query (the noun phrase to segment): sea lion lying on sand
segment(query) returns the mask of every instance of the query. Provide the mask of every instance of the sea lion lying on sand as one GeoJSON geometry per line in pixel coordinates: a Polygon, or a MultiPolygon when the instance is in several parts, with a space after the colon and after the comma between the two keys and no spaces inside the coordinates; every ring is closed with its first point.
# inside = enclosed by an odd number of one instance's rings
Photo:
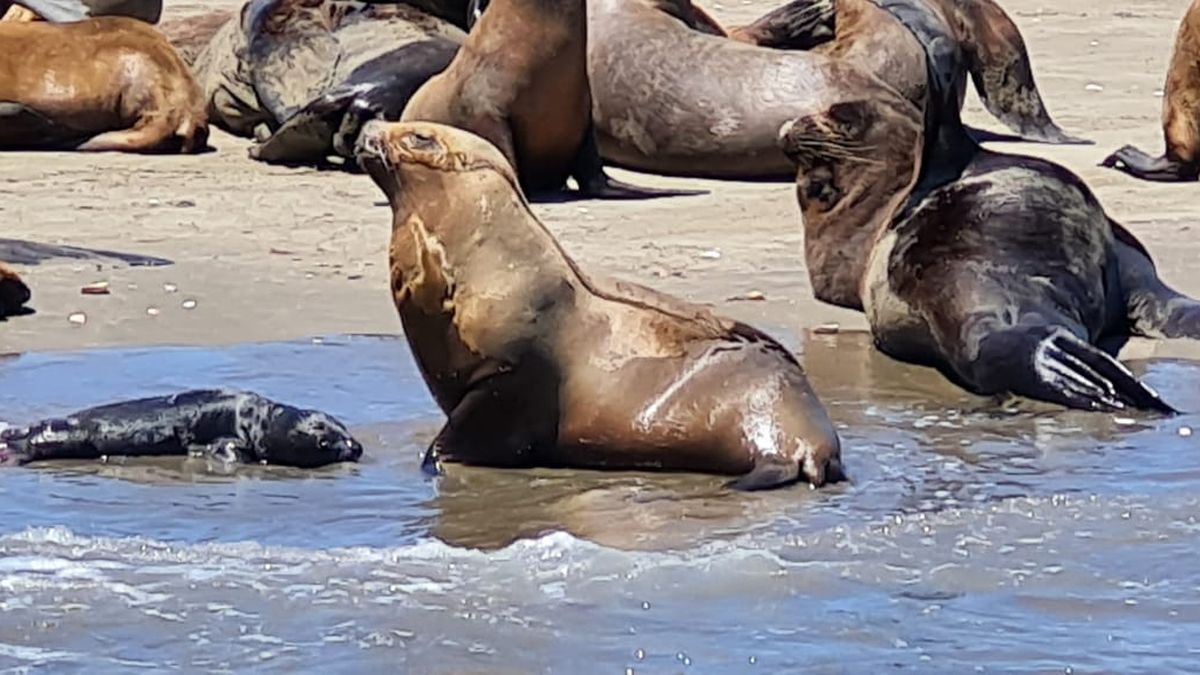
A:
{"type": "Polygon", "coordinates": [[[0,465],[57,459],[95,459],[107,456],[149,456],[199,454],[224,463],[253,462],[310,468],[338,462],[359,460],[363,448],[338,420],[322,412],[298,409],[251,393],[220,390],[195,390],[173,395],[140,399],[86,409],[62,418],[47,419],[25,427],[0,430],[0,465]]]}
{"type": "MultiPolygon", "coordinates": [[[[1086,185],[1069,170],[1045,160],[984,150],[964,131],[955,106],[938,106],[941,114],[925,121],[888,116],[888,129],[882,130],[876,105],[865,101],[841,104],[819,114],[802,116],[781,128],[781,147],[798,163],[797,192],[802,212],[812,285],[818,300],[865,311],[877,346],[895,359],[933,366],[967,389],[983,395],[1015,394],[1087,410],[1138,409],[1169,413],[1174,410],[1111,355],[1129,335],[1200,338],[1200,303],[1169,288],[1158,278],[1149,255],[1131,234],[1110,219],[1086,185]],[[881,153],[877,149],[904,147],[910,151],[881,153]]],[[[945,97],[954,96],[951,74],[960,55],[940,19],[916,0],[912,0],[905,21],[928,49],[931,77],[945,97]]]]}
{"type": "Polygon", "coordinates": [[[86,151],[165,152],[198,152],[206,147],[208,130],[202,95],[185,64],[161,34],[143,21],[122,17],[105,17],[63,24],[41,22],[0,23],[0,149],[71,149],[86,151]]]}
{"type": "Polygon", "coordinates": [[[440,461],[511,467],[554,466],[606,469],[682,470],[741,476],[733,485],[745,489],[771,488],[803,479],[816,486],[842,478],[839,438],[794,355],[759,330],[644,287],[589,277],[580,270],[531,212],[511,166],[497,147],[470,132],[438,124],[369,122],[359,136],[359,160],[389,199],[394,215],[390,254],[393,296],[408,341],[428,388],[449,419],[426,453],[425,466],[434,471],[440,461]]]}
{"type": "Polygon", "coordinates": [[[0,263],[0,319],[20,313],[23,307],[31,298],[30,290],[17,274],[2,263],[0,263]]]}

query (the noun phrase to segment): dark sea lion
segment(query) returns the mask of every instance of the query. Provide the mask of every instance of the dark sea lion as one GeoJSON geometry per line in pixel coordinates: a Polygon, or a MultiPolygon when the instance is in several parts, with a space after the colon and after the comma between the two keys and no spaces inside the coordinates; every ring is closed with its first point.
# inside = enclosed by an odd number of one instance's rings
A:
{"type": "Polygon", "coordinates": [[[197,152],[205,149],[208,132],[203,98],[187,67],[161,34],[141,20],[119,17],[106,17],[62,24],[40,22],[0,23],[0,148],[67,148],[85,151],[164,152],[197,152]]]}
{"type": "Polygon", "coordinates": [[[225,463],[254,462],[309,468],[359,459],[363,449],[340,422],[323,412],[301,409],[276,402],[253,393],[221,390],[194,390],[173,395],[140,399],[90,408],[64,417],[44,420],[29,426],[0,430],[0,465],[59,459],[96,459],[106,456],[148,456],[200,454],[225,463]]]}
{"type": "Polygon", "coordinates": [[[218,9],[194,15],[164,21],[157,25],[159,31],[163,33],[185,62],[191,65],[195,63],[199,54],[203,51],[221,29],[232,20],[236,25],[237,12],[227,9],[218,9]]]}
{"type": "Polygon", "coordinates": [[[31,293],[28,287],[17,274],[2,263],[0,263],[0,321],[6,317],[23,313],[25,304],[31,299],[31,293]]]}
{"type": "MultiPolygon", "coordinates": [[[[781,146],[798,163],[797,193],[803,214],[808,259],[826,262],[809,268],[815,295],[830,303],[866,311],[876,346],[896,359],[936,367],[967,390],[984,395],[1014,394],[1088,410],[1140,409],[1169,413],[1173,410],[1111,355],[1129,335],[1200,337],[1200,303],[1170,289],[1158,278],[1149,255],[1133,236],[1109,218],[1086,185],[1069,170],[1042,159],[986,151],[967,135],[954,106],[940,106],[941,114],[923,125],[910,119],[907,128],[892,123],[886,137],[880,136],[876,108],[868,103],[846,103],[815,115],[806,115],[781,128],[781,146]],[[881,154],[878,149],[908,146],[911,152],[881,154]]],[[[952,90],[952,61],[962,56],[938,28],[944,24],[914,1],[906,20],[927,49],[932,80],[952,90]]]]}
{"type": "MultiPolygon", "coordinates": [[[[874,77],[922,108],[928,91],[923,49],[888,9],[868,0],[795,0],[746,27],[724,30],[689,0],[589,0],[589,66],[599,144],[604,158],[621,166],[660,173],[725,178],[791,177],[794,169],[775,144],[778,126],[815,102],[851,100],[860,93],[840,90],[840,78],[830,76],[829,61],[874,77]]],[[[966,3],[938,0],[958,28],[951,36],[968,47],[971,58],[963,61],[953,77],[962,85],[955,105],[961,106],[968,72],[990,111],[1026,138],[1051,142],[1085,142],[1063,133],[1048,116],[1034,83],[1027,52],[1013,21],[989,0],[966,3]]]]}
{"type": "Polygon", "coordinates": [[[360,162],[388,197],[395,216],[390,251],[393,295],[408,341],[428,388],[449,419],[427,451],[425,466],[434,468],[439,460],[493,466],[681,470],[741,475],[734,485],[748,489],[773,487],[804,478],[815,486],[841,478],[840,445],[834,429],[793,355],[765,334],[749,326],[713,315],[709,310],[636,285],[588,277],[582,273],[530,210],[511,165],[496,147],[469,132],[437,124],[369,122],[360,135],[360,162]]]}
{"type": "Polygon", "coordinates": [[[1131,145],[1126,145],[1103,160],[1102,165],[1120,170],[1140,179],[1154,181],[1193,181],[1200,177],[1200,0],[1193,0],[1179,27],[1164,87],[1162,122],[1166,153],[1155,158],[1131,145]]]}
{"type": "MultiPolygon", "coordinates": [[[[234,134],[266,141],[279,132],[268,148],[253,151],[258,159],[294,163],[314,161],[313,147],[332,147],[331,131],[342,127],[342,121],[325,122],[337,116],[333,104],[344,105],[349,126],[360,112],[349,110],[360,99],[347,94],[346,84],[352,80],[372,91],[361,99],[370,106],[388,102],[388,115],[395,116],[403,103],[397,95],[383,96],[386,86],[427,80],[437,59],[422,52],[427,48],[407,49],[410,45],[433,42],[440,51],[446,43],[461,44],[466,34],[454,24],[409,4],[371,4],[346,0],[252,0],[243,7],[237,19],[223,26],[196,58],[194,67],[208,102],[208,110],[214,124],[234,134]]],[[[415,3],[438,6],[442,12],[456,13],[451,2],[415,3]]]]}
{"type": "Polygon", "coordinates": [[[455,59],[443,72],[432,78],[414,94],[401,115],[401,120],[438,122],[472,131],[497,146],[516,170],[527,193],[562,190],[568,177],[574,178],[581,193],[595,197],[622,198],[672,195],[678,192],[641,188],[616,181],[604,173],[592,124],[592,101],[587,72],[587,21],[586,0],[562,0],[552,3],[539,0],[495,0],[482,12],[455,59]]]}
{"type": "Polygon", "coordinates": [[[4,15],[9,6],[19,6],[27,9],[38,18],[57,23],[81,21],[85,19],[103,16],[122,16],[139,19],[150,24],[158,23],[162,13],[162,0],[14,0],[0,0],[0,15],[4,15]]]}

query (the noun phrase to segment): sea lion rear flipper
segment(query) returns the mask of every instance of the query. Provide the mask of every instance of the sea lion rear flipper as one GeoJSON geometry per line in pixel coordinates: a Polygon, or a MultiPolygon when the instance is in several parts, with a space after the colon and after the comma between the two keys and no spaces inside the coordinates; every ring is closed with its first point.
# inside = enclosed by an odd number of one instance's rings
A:
{"type": "Polygon", "coordinates": [[[988,111],[1007,126],[1027,140],[1055,144],[1091,144],[1092,141],[1068,134],[1055,123],[1046,109],[1036,85],[1027,49],[1018,28],[1005,11],[992,0],[954,3],[956,16],[966,33],[962,40],[965,57],[975,88],[988,111]]]}
{"type": "Polygon", "coordinates": [[[1169,414],[1177,412],[1152,389],[1141,382],[1119,361],[1060,327],[1044,326],[1015,326],[987,333],[980,341],[973,362],[959,371],[971,374],[967,382],[979,393],[1010,393],[1060,404],[1072,408],[1095,411],[1117,411],[1131,408],[1169,414]]]}
{"type": "Polygon", "coordinates": [[[576,157],[571,175],[576,180],[580,192],[586,196],[601,199],[641,199],[674,196],[692,196],[707,193],[702,190],[687,190],[665,189],[644,187],[628,184],[612,178],[605,173],[603,163],[600,156],[593,125],[589,124],[585,134],[584,142],[576,157]]]}
{"type": "Polygon", "coordinates": [[[1192,165],[1172,160],[1165,155],[1154,157],[1131,145],[1126,145],[1108,156],[1099,164],[1104,167],[1113,168],[1143,180],[1162,182],[1174,182],[1195,181],[1200,175],[1200,166],[1192,165]]]}
{"type": "Polygon", "coordinates": [[[1121,286],[1132,331],[1143,336],[1161,338],[1185,338],[1200,339],[1200,301],[1175,291],[1160,279],[1152,261],[1140,246],[1124,228],[1113,221],[1113,225],[1121,286]]]}
{"type": "Polygon", "coordinates": [[[836,7],[833,0],[793,0],[788,3],[768,13],[750,24],[730,29],[729,36],[735,40],[770,48],[798,50],[808,50],[835,38],[836,7]]]}
{"type": "Polygon", "coordinates": [[[0,465],[9,464],[22,465],[33,461],[55,459],[97,459],[102,455],[90,441],[91,435],[90,428],[69,419],[45,419],[28,427],[0,430],[0,465]]]}

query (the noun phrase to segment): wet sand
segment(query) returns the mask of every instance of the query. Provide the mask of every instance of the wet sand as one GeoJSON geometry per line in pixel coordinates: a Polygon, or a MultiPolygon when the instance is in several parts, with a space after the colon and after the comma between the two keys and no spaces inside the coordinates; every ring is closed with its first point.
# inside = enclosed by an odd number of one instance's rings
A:
{"type": "MultiPolygon", "coordinates": [[[[247,159],[247,142],[215,131],[216,153],[189,157],[90,156],[60,153],[7,153],[0,157],[0,236],[163,256],[176,264],[159,268],[114,267],[104,262],[54,261],[18,268],[34,289],[37,314],[0,325],[0,352],[148,344],[224,344],[338,333],[398,333],[400,328],[386,287],[386,250],[391,214],[366,176],[272,167],[247,159]],[[109,296],[82,296],[80,287],[101,280],[111,284],[109,296]],[[75,312],[87,315],[82,327],[67,320],[75,312]]],[[[1177,24],[1186,0],[1122,2],[1007,0],[1004,4],[1023,30],[1046,103],[1064,129],[1097,141],[1095,146],[1063,147],[995,143],[996,148],[1051,157],[1083,175],[1113,216],[1128,225],[1149,247],[1165,277],[1182,290],[1199,295],[1200,240],[1193,221],[1195,185],[1153,185],[1094,166],[1110,151],[1129,141],[1156,152],[1160,145],[1158,95],[1177,24]]],[[[707,195],[638,202],[575,201],[535,205],[535,210],[587,270],[616,275],[719,307],[724,313],[793,333],[833,320],[848,329],[866,327],[861,316],[813,301],[804,268],[798,210],[790,184],[677,180],[616,171],[624,179],[650,184],[705,188],[707,195]],[[763,301],[730,300],[754,291],[766,294],[763,301]]],[[[769,0],[717,5],[714,12],[730,24],[750,20],[773,6],[769,0]]],[[[1178,343],[1132,344],[1130,355],[1200,354],[1193,344],[1178,343]]],[[[169,5],[168,18],[237,3],[223,1],[169,5]]],[[[967,122],[1002,131],[970,94],[967,122]]]]}

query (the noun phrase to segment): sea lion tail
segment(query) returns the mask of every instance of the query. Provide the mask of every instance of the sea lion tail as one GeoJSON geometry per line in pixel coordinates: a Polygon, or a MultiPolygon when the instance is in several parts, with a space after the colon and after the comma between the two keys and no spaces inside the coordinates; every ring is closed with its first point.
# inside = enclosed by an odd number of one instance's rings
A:
{"type": "Polygon", "coordinates": [[[807,50],[833,39],[835,35],[836,8],[833,0],[794,0],[770,12],[748,25],[732,28],[728,35],[735,40],[764,47],[797,50],[807,50]]]}
{"type": "Polygon", "coordinates": [[[728,487],[741,491],[750,491],[771,489],[791,484],[797,482],[801,475],[801,464],[794,459],[790,459],[782,456],[766,456],[757,458],[752,469],[744,475],[728,483],[728,487]]]}
{"type": "Polygon", "coordinates": [[[961,42],[974,86],[989,113],[1026,140],[1054,144],[1092,144],[1090,140],[1068,134],[1053,121],[1044,104],[1035,81],[1027,48],[1017,27],[1008,14],[993,0],[973,0],[969,2],[954,1],[955,17],[964,32],[961,42]]]}

